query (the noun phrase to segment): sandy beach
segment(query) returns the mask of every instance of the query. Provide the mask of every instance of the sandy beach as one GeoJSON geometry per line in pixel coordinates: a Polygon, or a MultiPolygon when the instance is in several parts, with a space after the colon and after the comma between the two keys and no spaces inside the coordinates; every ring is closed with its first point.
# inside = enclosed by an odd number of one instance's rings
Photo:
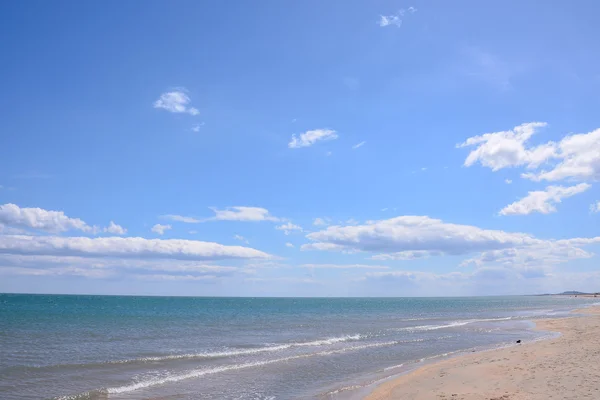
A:
{"type": "Polygon", "coordinates": [[[600,399],[600,306],[576,311],[587,315],[537,321],[536,328],[542,330],[562,333],[560,337],[479,353],[470,354],[428,365],[383,384],[366,397],[366,400],[530,400],[565,399],[600,399]]]}

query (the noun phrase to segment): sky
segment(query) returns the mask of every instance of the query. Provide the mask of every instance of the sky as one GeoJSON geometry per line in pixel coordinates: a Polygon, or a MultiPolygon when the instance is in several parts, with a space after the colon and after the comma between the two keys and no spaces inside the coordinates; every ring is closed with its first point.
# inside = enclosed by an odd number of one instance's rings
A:
{"type": "Polygon", "coordinates": [[[221,296],[437,296],[535,294],[569,290],[600,291],[600,61],[600,4],[594,1],[501,2],[412,0],[408,1],[249,1],[236,3],[199,1],[36,1],[0,3],[0,75],[4,94],[0,95],[0,292],[221,296]]]}

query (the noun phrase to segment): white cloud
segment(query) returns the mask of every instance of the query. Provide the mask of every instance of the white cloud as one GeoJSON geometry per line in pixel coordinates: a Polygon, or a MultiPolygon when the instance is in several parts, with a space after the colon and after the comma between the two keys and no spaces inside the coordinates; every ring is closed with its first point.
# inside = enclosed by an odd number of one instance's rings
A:
{"type": "Polygon", "coordinates": [[[165,231],[173,229],[172,228],[172,226],[167,224],[166,225],[160,224],[155,224],[151,229],[151,231],[160,235],[162,235],[166,232],[165,231]]]}
{"type": "Polygon", "coordinates": [[[199,132],[201,127],[205,125],[205,124],[203,121],[202,123],[193,125],[191,129],[192,131],[197,133],[198,132],[199,132]]]}
{"type": "Polygon", "coordinates": [[[313,224],[313,225],[318,226],[323,226],[328,225],[328,223],[325,219],[317,217],[317,218],[314,219],[313,224]]]}
{"type": "Polygon", "coordinates": [[[10,227],[19,228],[33,229],[56,233],[72,230],[79,230],[85,232],[96,232],[97,228],[90,226],[78,218],[71,218],[67,216],[61,211],[54,211],[37,208],[22,208],[14,204],[9,203],[0,206],[0,223],[4,224],[10,227]]]}
{"type": "Polygon", "coordinates": [[[235,207],[228,207],[222,210],[212,207],[209,208],[216,214],[213,217],[201,219],[189,216],[175,215],[173,214],[163,215],[160,217],[171,221],[189,223],[191,224],[212,221],[244,221],[248,222],[261,221],[269,221],[276,222],[282,220],[271,215],[267,209],[259,207],[233,206],[235,207]]]}
{"type": "Polygon", "coordinates": [[[547,125],[543,122],[524,123],[509,131],[490,133],[469,138],[457,147],[477,146],[466,158],[464,165],[468,167],[478,162],[483,166],[488,167],[495,171],[503,168],[524,166],[529,169],[538,170],[542,164],[555,164],[548,170],[535,171],[521,174],[523,178],[539,181],[557,181],[566,179],[583,181],[600,179],[600,128],[588,133],[568,135],[557,143],[552,141],[536,146],[527,146],[528,141],[538,129],[547,125]]]}
{"type": "Polygon", "coordinates": [[[170,214],[167,214],[169,215],[162,215],[161,218],[177,222],[192,223],[199,223],[203,221],[201,220],[193,217],[170,214]]]}
{"type": "Polygon", "coordinates": [[[332,154],[331,150],[330,152],[329,150],[326,154],[326,156],[331,156],[332,154]]]}
{"type": "Polygon", "coordinates": [[[387,266],[376,265],[358,264],[303,264],[298,266],[302,268],[315,269],[363,269],[382,270],[386,270],[391,268],[387,266]]]}
{"type": "MultiPolygon", "coordinates": [[[[415,286],[415,292],[401,292],[425,295],[432,295],[436,293],[455,294],[481,294],[487,291],[495,293],[526,293],[524,289],[531,290],[531,284],[518,282],[534,279],[554,279],[553,265],[567,262],[571,260],[591,258],[593,254],[583,249],[584,246],[600,244],[600,237],[553,240],[543,240],[524,233],[513,233],[496,230],[485,230],[474,226],[451,224],[426,217],[404,216],[381,221],[372,221],[360,226],[332,226],[321,231],[308,234],[307,238],[315,242],[301,247],[305,250],[358,251],[376,253],[372,258],[382,260],[403,259],[407,260],[431,256],[477,254],[463,263],[462,266],[474,266],[475,270],[469,273],[455,272],[440,275],[426,272],[396,271],[367,273],[360,281],[377,280],[381,282],[394,282],[389,293],[382,287],[374,287],[372,295],[393,295],[402,285],[415,286]],[[506,290],[500,285],[502,281],[512,283],[506,290]]],[[[564,283],[556,281],[559,286],[564,283]]]]}
{"type": "Polygon", "coordinates": [[[316,242],[318,243],[313,243],[305,244],[301,246],[301,250],[311,250],[332,251],[345,251],[347,247],[331,243],[316,242]]]}
{"type": "Polygon", "coordinates": [[[427,258],[433,256],[439,256],[444,255],[440,252],[432,251],[416,250],[418,251],[405,251],[386,254],[380,254],[372,256],[371,259],[378,260],[413,260],[423,258],[427,258]]]}
{"type": "Polygon", "coordinates": [[[394,26],[401,27],[403,20],[403,18],[407,12],[412,14],[418,10],[412,6],[407,9],[401,9],[395,14],[389,15],[387,16],[381,15],[378,24],[381,27],[394,26]]]}
{"type": "Polygon", "coordinates": [[[239,273],[244,273],[245,271],[236,267],[208,264],[204,262],[167,259],[155,260],[157,259],[136,259],[124,258],[65,256],[29,255],[0,254],[0,266],[14,266],[22,268],[42,268],[49,271],[59,268],[72,268],[76,267],[81,269],[108,270],[112,272],[135,270],[136,271],[158,271],[174,273],[179,273],[184,272],[198,274],[203,274],[220,275],[224,276],[239,273]]]}
{"type": "Polygon", "coordinates": [[[302,227],[301,227],[290,222],[286,223],[275,227],[275,229],[284,231],[285,235],[288,235],[293,232],[298,231],[296,232],[301,232],[303,231],[302,227]]]}
{"type": "Polygon", "coordinates": [[[324,230],[307,234],[307,238],[314,242],[301,248],[308,250],[344,250],[363,251],[381,253],[396,253],[408,251],[421,251],[438,252],[442,254],[465,254],[473,252],[506,248],[530,244],[539,243],[540,240],[524,233],[512,233],[496,230],[485,230],[474,226],[446,223],[440,220],[424,216],[401,216],[385,220],[368,221],[366,225],[350,226],[331,226],[324,230]]]}
{"type": "Polygon", "coordinates": [[[378,22],[379,26],[384,27],[386,27],[392,25],[399,27],[402,25],[402,20],[400,15],[391,15],[387,16],[381,15],[379,20],[378,22]]]}
{"type": "Polygon", "coordinates": [[[505,183],[508,184],[512,184],[512,180],[510,179],[505,179],[505,183]]]}
{"type": "Polygon", "coordinates": [[[293,135],[291,140],[288,145],[289,148],[299,148],[311,146],[319,141],[324,141],[333,140],[338,138],[336,131],[329,129],[318,129],[314,130],[311,130],[301,134],[299,136],[293,135]]]}
{"type": "Polygon", "coordinates": [[[109,270],[93,269],[88,269],[76,267],[61,267],[48,269],[42,268],[7,267],[3,265],[0,269],[0,275],[13,275],[36,276],[59,276],[64,275],[77,276],[81,276],[89,278],[105,278],[113,275],[113,272],[109,270]]]}
{"type": "Polygon", "coordinates": [[[530,191],[527,196],[503,208],[499,213],[501,215],[526,215],[535,212],[546,214],[556,212],[555,204],[561,203],[562,199],[570,197],[576,194],[581,193],[590,188],[590,184],[582,183],[577,185],[568,187],[558,186],[549,186],[543,191],[530,191]]]}
{"type": "Polygon", "coordinates": [[[235,221],[245,221],[249,222],[264,221],[271,221],[275,222],[280,221],[280,219],[269,214],[268,210],[264,208],[256,207],[235,206],[221,210],[214,208],[210,208],[215,212],[215,216],[206,220],[235,221]]]}
{"type": "Polygon", "coordinates": [[[599,213],[600,211],[600,201],[597,201],[597,202],[590,205],[590,212],[595,213],[599,213]]]}
{"type": "Polygon", "coordinates": [[[556,181],[565,179],[580,180],[600,180],[600,128],[586,134],[579,134],[569,135],[565,137],[557,144],[550,142],[545,145],[553,148],[555,158],[561,160],[553,168],[547,171],[543,170],[537,173],[529,173],[521,175],[525,178],[537,181],[545,180],[548,181],[556,181]]]}
{"type": "Polygon", "coordinates": [[[40,236],[10,235],[0,236],[0,254],[43,255],[93,257],[147,258],[160,259],[201,260],[269,258],[268,254],[255,249],[238,246],[226,246],[217,243],[177,239],[147,239],[139,237],[108,237],[98,238],[76,237],[40,236]]]}
{"type": "Polygon", "coordinates": [[[464,165],[468,167],[478,162],[482,165],[490,168],[494,171],[507,167],[526,166],[531,169],[537,167],[542,163],[555,156],[554,146],[550,143],[531,148],[526,148],[526,142],[535,134],[538,129],[546,126],[546,122],[532,122],[520,125],[508,131],[494,132],[468,138],[465,142],[456,146],[459,148],[477,146],[466,158],[464,165]]]}
{"type": "Polygon", "coordinates": [[[352,149],[357,149],[363,146],[366,142],[367,141],[363,141],[361,142],[356,144],[352,146],[352,149]]]}
{"type": "Polygon", "coordinates": [[[474,265],[479,267],[486,266],[497,266],[510,267],[521,266],[532,267],[565,263],[577,259],[582,259],[591,258],[593,254],[581,248],[581,246],[600,243],[600,237],[582,240],[578,238],[553,241],[543,241],[540,243],[524,247],[519,247],[488,251],[482,253],[476,257],[465,260],[460,266],[465,266],[474,265]]]}
{"type": "Polygon", "coordinates": [[[162,93],[159,99],[154,102],[153,106],[156,108],[163,109],[173,113],[186,113],[194,116],[199,114],[199,112],[196,108],[189,106],[191,101],[187,94],[183,91],[179,90],[174,91],[162,93]]]}
{"type": "Polygon", "coordinates": [[[126,229],[119,225],[114,223],[115,222],[111,221],[110,222],[109,226],[103,229],[104,232],[119,235],[124,235],[127,233],[127,229],[126,229]]]}
{"type": "Polygon", "coordinates": [[[236,234],[235,236],[234,234],[234,239],[235,239],[244,243],[249,244],[249,241],[244,237],[238,234],[236,234]]]}
{"type": "Polygon", "coordinates": [[[295,247],[292,243],[288,242],[284,244],[286,245],[285,246],[289,248],[293,248],[295,247]]]}
{"type": "Polygon", "coordinates": [[[364,277],[358,280],[371,280],[369,279],[394,281],[399,280],[411,281],[438,280],[445,280],[454,281],[464,279],[466,274],[457,272],[445,274],[439,274],[417,271],[388,271],[384,272],[367,272],[364,277]]]}

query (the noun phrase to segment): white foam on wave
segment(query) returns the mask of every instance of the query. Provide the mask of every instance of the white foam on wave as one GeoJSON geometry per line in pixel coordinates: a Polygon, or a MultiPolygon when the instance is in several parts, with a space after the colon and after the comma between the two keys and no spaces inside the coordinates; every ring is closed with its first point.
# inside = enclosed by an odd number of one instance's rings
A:
{"type": "Polygon", "coordinates": [[[105,389],[110,394],[116,394],[128,392],[159,385],[177,382],[192,378],[198,378],[207,375],[230,371],[262,366],[282,362],[311,357],[331,355],[377,347],[388,346],[408,342],[406,341],[389,341],[385,342],[375,343],[348,347],[341,349],[332,350],[292,356],[275,359],[267,360],[238,364],[229,365],[207,369],[200,369],[192,370],[186,373],[169,376],[160,378],[156,378],[145,380],[128,385],[105,389]]]}
{"type": "Polygon", "coordinates": [[[208,352],[181,354],[138,358],[123,360],[115,360],[106,362],[110,364],[125,364],[139,362],[154,362],[174,360],[185,359],[197,359],[220,358],[226,357],[250,355],[268,352],[275,352],[292,348],[297,347],[324,346],[349,341],[357,341],[363,337],[359,334],[328,338],[306,342],[297,342],[263,347],[237,350],[229,350],[214,352],[208,352]]]}
{"type": "Polygon", "coordinates": [[[404,366],[404,363],[396,365],[395,365],[384,368],[383,371],[388,371],[394,369],[400,368],[404,366]]]}
{"type": "Polygon", "coordinates": [[[410,332],[421,331],[428,331],[449,328],[461,326],[479,322],[489,322],[498,321],[511,320],[513,317],[507,317],[503,318],[476,319],[467,320],[455,321],[450,323],[441,325],[427,325],[415,326],[399,328],[394,328],[395,331],[406,331],[410,332]]]}

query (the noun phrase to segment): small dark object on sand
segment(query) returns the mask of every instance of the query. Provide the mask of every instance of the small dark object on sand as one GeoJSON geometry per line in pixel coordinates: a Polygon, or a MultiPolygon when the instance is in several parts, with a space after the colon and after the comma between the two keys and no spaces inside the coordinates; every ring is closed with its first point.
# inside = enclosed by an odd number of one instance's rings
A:
{"type": "Polygon", "coordinates": [[[521,343],[521,340],[517,340],[516,343],[519,344],[521,343]]]}

